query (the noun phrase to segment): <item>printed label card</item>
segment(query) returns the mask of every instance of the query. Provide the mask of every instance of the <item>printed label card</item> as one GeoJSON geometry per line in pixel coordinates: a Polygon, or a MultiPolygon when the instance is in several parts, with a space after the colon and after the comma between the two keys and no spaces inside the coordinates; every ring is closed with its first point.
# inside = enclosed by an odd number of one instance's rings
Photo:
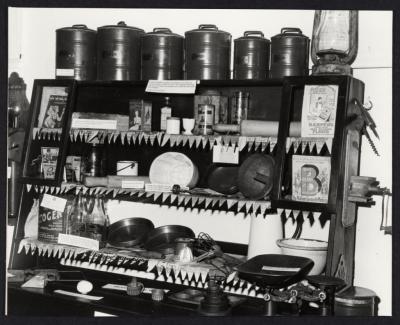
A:
{"type": "Polygon", "coordinates": [[[302,109],[301,128],[301,137],[334,138],[336,117],[338,94],[338,85],[305,85],[302,109]]]}

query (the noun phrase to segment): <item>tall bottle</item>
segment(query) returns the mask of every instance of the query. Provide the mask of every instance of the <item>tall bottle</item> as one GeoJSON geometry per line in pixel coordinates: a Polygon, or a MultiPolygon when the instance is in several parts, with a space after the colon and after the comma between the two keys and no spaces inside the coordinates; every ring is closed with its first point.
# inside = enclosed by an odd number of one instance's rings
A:
{"type": "Polygon", "coordinates": [[[85,236],[85,221],[87,217],[87,210],[83,195],[80,192],[75,199],[68,218],[68,222],[66,228],[66,233],[69,234],[79,236],[85,236]]]}
{"type": "Polygon", "coordinates": [[[107,233],[107,228],[109,224],[109,219],[105,211],[103,198],[102,200],[98,194],[94,200],[93,208],[87,217],[86,230],[87,228],[87,237],[98,240],[100,242],[100,246],[104,246],[106,241],[107,233]]]}
{"type": "Polygon", "coordinates": [[[166,131],[166,128],[167,118],[172,116],[172,109],[170,101],[170,97],[165,97],[165,103],[163,107],[161,108],[160,123],[160,130],[162,131],[166,131]]]}

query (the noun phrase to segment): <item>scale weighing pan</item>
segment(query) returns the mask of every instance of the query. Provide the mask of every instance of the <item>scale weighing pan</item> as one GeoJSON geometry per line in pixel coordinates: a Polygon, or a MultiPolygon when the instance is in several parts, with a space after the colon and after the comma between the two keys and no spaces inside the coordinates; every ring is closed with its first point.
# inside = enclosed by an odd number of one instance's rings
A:
{"type": "Polygon", "coordinates": [[[304,279],[310,271],[314,265],[314,263],[311,259],[303,257],[279,254],[266,254],[256,256],[235,268],[238,272],[239,278],[254,283],[260,287],[283,288],[300,281],[304,279]]]}

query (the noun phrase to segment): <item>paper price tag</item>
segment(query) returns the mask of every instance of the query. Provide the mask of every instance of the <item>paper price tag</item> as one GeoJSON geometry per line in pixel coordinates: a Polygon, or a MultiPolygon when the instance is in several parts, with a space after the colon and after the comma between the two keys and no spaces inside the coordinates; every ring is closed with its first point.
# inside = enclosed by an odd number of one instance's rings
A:
{"type": "Polygon", "coordinates": [[[80,129],[99,129],[116,130],[117,128],[117,120],[94,119],[93,119],[73,118],[71,124],[71,128],[80,129]]]}
{"type": "Polygon", "coordinates": [[[238,164],[239,162],[239,148],[237,147],[230,146],[214,145],[213,150],[213,162],[215,163],[219,163],[238,164]]]}
{"type": "Polygon", "coordinates": [[[40,206],[63,213],[67,202],[67,199],[62,198],[55,196],[47,194],[44,194],[43,197],[42,201],[40,205],[40,206]]]}
{"type": "Polygon", "coordinates": [[[134,189],[143,189],[145,185],[144,181],[138,181],[122,180],[121,184],[121,188],[134,189]]]}
{"type": "Polygon", "coordinates": [[[74,75],[74,69],[56,69],[56,76],[73,77],[74,75]]]}
{"type": "Polygon", "coordinates": [[[92,250],[99,250],[99,242],[100,241],[89,238],[72,235],[69,235],[60,233],[58,236],[58,244],[68,245],[80,247],[85,248],[92,250]]]}
{"type": "Polygon", "coordinates": [[[194,94],[196,89],[197,80],[149,80],[146,88],[146,92],[159,93],[168,93],[189,94],[194,94]]]}

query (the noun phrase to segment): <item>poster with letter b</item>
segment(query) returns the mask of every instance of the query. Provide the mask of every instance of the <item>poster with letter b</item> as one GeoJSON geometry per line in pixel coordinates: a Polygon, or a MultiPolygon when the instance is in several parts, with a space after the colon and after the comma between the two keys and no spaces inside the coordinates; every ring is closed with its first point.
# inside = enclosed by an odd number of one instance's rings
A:
{"type": "Polygon", "coordinates": [[[328,203],[329,185],[330,181],[331,165],[330,157],[307,156],[301,155],[293,155],[292,166],[292,199],[298,201],[320,203],[328,203]]]}

